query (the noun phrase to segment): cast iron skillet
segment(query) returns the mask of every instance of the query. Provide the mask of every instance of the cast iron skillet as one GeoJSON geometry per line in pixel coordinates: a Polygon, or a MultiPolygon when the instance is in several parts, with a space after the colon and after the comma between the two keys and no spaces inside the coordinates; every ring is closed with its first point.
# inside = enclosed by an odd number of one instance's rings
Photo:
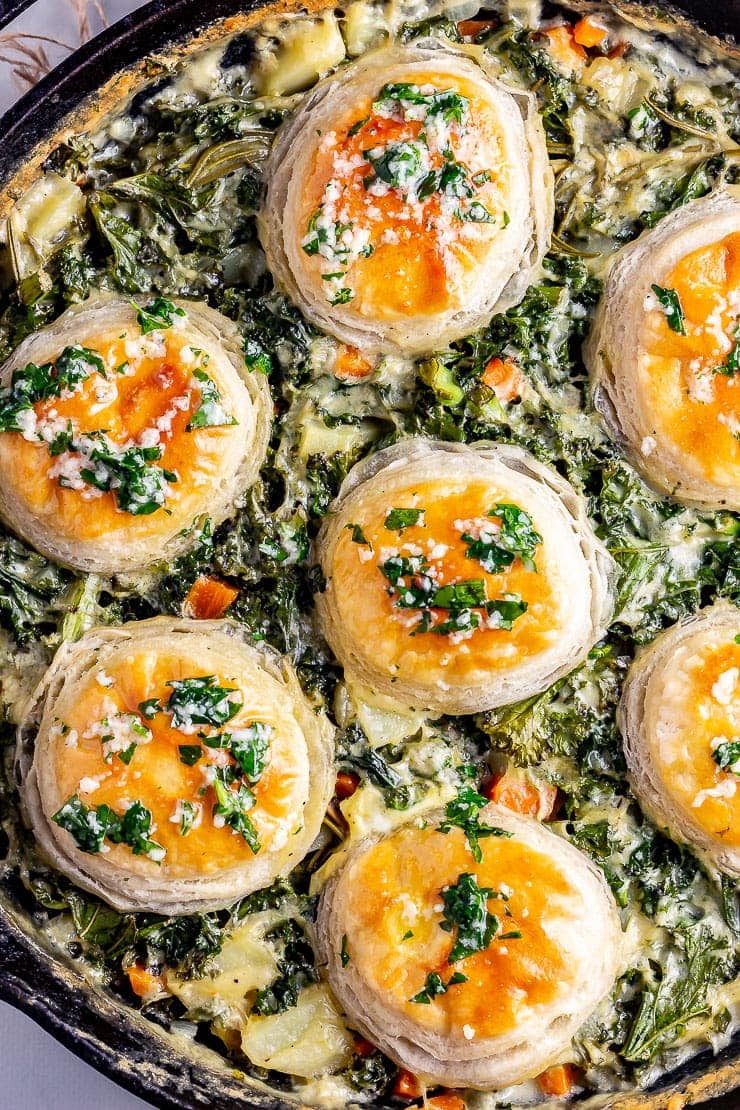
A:
{"type": "MultiPolygon", "coordinates": [[[[32,915],[10,901],[0,905],[0,997],[25,1012],[79,1056],[130,1091],[166,1110],[281,1110],[287,1104],[271,1091],[249,1083],[212,1051],[164,1033],[133,1010],[126,1010],[101,991],[94,990],[73,964],[50,952],[34,933],[32,915]]],[[[218,20],[259,9],[261,0],[153,0],[76,51],[13,106],[0,121],[0,191],[32,154],[37,145],[52,137],[65,118],[124,68],[196,35],[218,20]]],[[[677,1110],[684,1102],[671,1100],[671,1092],[690,1092],[693,1098],[712,1098],[704,1110],[738,1110],[740,1094],[731,1092],[740,1085],[740,1035],[716,1057],[702,1054],[644,1094],[614,1102],[620,1110],[677,1110]]],[[[740,39],[740,0],[680,0],[677,7],[708,33],[740,39]]],[[[34,0],[0,0],[0,28],[33,5],[34,0]]]]}

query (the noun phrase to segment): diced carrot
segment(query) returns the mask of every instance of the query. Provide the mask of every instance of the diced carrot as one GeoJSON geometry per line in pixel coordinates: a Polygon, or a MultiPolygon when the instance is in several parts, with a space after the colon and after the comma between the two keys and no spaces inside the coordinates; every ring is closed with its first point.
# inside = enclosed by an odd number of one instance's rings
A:
{"type": "Polygon", "coordinates": [[[611,59],[623,57],[630,47],[631,45],[629,41],[623,40],[610,49],[607,56],[611,59]]]}
{"type": "Polygon", "coordinates": [[[214,619],[222,617],[239,595],[239,589],[213,577],[205,576],[200,576],[193,584],[185,600],[184,610],[187,615],[197,619],[214,619]]]}
{"type": "Polygon", "coordinates": [[[164,989],[163,979],[139,964],[135,964],[126,969],[133,992],[144,1001],[150,1000],[160,994],[164,989]]]}
{"type": "Polygon", "coordinates": [[[547,29],[544,33],[549,40],[548,49],[553,58],[566,69],[575,70],[580,70],[583,66],[586,59],[586,53],[582,46],[574,41],[572,29],[569,25],[564,24],[547,29]]]}
{"type": "Polygon", "coordinates": [[[427,1101],[425,1109],[431,1108],[431,1110],[465,1110],[465,1104],[462,1098],[450,1092],[435,1096],[427,1101]]]}
{"type": "Polygon", "coordinates": [[[493,391],[497,399],[504,404],[520,397],[523,380],[522,372],[517,363],[510,359],[503,359],[496,357],[489,361],[480,380],[493,391]]]}
{"type": "Polygon", "coordinates": [[[333,371],[336,378],[345,381],[357,381],[368,377],[374,371],[374,365],[365,358],[357,348],[342,344],[337,353],[333,371]]]}
{"type": "Polygon", "coordinates": [[[580,1069],[570,1064],[555,1065],[539,1075],[537,1081],[543,1093],[549,1096],[565,1096],[576,1086],[580,1083],[581,1077],[580,1069]]]}
{"type": "Polygon", "coordinates": [[[423,1095],[423,1090],[416,1076],[403,1068],[399,1073],[393,1088],[393,1094],[397,1097],[407,1099],[414,1099],[419,1098],[423,1095]]]}
{"type": "Polygon", "coordinates": [[[551,817],[558,799],[557,787],[547,784],[537,785],[526,778],[508,772],[485,787],[487,797],[492,801],[520,814],[531,816],[543,821],[551,817]]]}
{"type": "Polygon", "coordinates": [[[337,798],[341,801],[351,797],[357,790],[359,783],[359,776],[352,772],[338,772],[336,780],[335,791],[337,798]]]}
{"type": "Polygon", "coordinates": [[[578,21],[573,28],[573,37],[576,43],[586,48],[591,48],[601,46],[608,36],[608,29],[592,16],[588,15],[578,21]]]}
{"type": "Polygon", "coordinates": [[[354,1050],[355,1054],[361,1057],[366,1057],[372,1055],[376,1050],[376,1046],[362,1037],[355,1037],[354,1050]]]}
{"type": "Polygon", "coordinates": [[[457,23],[457,29],[459,34],[463,37],[473,38],[488,30],[493,28],[497,25],[496,22],[489,20],[475,20],[471,19],[461,21],[457,23]]]}

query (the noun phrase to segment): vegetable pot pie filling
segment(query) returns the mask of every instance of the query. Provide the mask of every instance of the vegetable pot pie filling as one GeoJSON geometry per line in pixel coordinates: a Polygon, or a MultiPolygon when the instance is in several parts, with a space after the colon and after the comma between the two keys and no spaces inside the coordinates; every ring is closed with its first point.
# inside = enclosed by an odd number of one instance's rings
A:
{"type": "Polygon", "coordinates": [[[613,901],[605,885],[583,857],[534,823],[495,806],[487,806],[478,816],[475,837],[432,813],[422,827],[406,826],[357,850],[325,891],[318,921],[324,928],[329,978],[342,1003],[367,1035],[380,1041],[398,1061],[437,1083],[481,1085],[517,1082],[542,1070],[609,987],[618,962],[618,927],[613,901]]]}
{"type": "Polygon", "coordinates": [[[367,349],[425,350],[461,334],[490,314],[509,282],[525,278],[549,232],[551,179],[542,154],[543,140],[525,96],[499,83],[471,59],[431,43],[376,52],[316,90],[278,139],[270,160],[274,166],[261,219],[263,243],[282,280],[310,316],[336,334],[367,349]]]}
{"type": "Polygon", "coordinates": [[[328,589],[316,598],[326,633],[349,672],[405,702],[461,713],[502,703],[537,689],[565,659],[591,645],[595,626],[608,608],[608,559],[584,524],[586,551],[581,548],[579,526],[564,507],[569,495],[576,508],[578,500],[563,482],[565,502],[558,501],[550,482],[561,492],[560,480],[540,469],[533,460],[480,444],[480,451],[419,441],[385,451],[352,476],[318,542],[328,589]],[[581,574],[580,586],[564,585],[563,563],[572,558],[581,574]]]}
{"type": "MultiPolygon", "coordinates": [[[[48,678],[39,733],[35,745],[29,807],[35,820],[33,791],[37,790],[46,830],[70,865],[94,876],[96,871],[128,879],[136,876],[175,888],[183,881],[195,881],[194,900],[198,898],[198,880],[214,885],[230,875],[242,891],[269,882],[317,831],[329,788],[326,732],[305,705],[292,677],[286,681],[273,661],[241,642],[223,622],[169,622],[162,620],[122,626],[120,633],[92,632],[55,662],[48,678]]],[[[133,889],[118,894],[121,901],[142,896],[133,889]]]]}
{"type": "Polygon", "coordinates": [[[658,813],[662,822],[676,827],[680,835],[704,850],[726,870],[740,870],[740,794],[737,789],[740,772],[740,617],[735,607],[722,603],[701,611],[695,619],[664,632],[634,664],[625,686],[621,713],[628,754],[638,793],[645,793],[646,804],[658,813]]]}
{"type": "Polygon", "coordinates": [[[0,470],[5,488],[0,507],[6,519],[39,546],[75,565],[95,565],[97,569],[117,570],[134,561],[146,565],[173,544],[183,546],[182,534],[206,508],[216,516],[227,486],[250,476],[265,441],[265,388],[222,343],[230,341],[232,325],[209,308],[159,297],[139,306],[107,299],[87,303],[21,346],[3,372],[0,393],[0,470]],[[257,451],[257,459],[244,457],[245,447],[257,451]],[[121,555],[122,540],[131,550],[121,555]]]}

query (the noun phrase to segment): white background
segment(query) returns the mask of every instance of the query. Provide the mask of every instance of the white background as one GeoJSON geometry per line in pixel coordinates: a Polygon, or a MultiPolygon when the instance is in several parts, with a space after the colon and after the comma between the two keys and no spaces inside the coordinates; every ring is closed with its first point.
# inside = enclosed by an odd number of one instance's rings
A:
{"type": "MultiPolygon", "coordinates": [[[[60,1045],[28,1018],[0,1002],[0,1110],[145,1110],[148,1105],[99,1074],[60,1045]]],[[[19,18],[0,34],[0,113],[75,46],[131,11],[141,6],[144,0],[39,0],[32,11],[19,18]]]]}

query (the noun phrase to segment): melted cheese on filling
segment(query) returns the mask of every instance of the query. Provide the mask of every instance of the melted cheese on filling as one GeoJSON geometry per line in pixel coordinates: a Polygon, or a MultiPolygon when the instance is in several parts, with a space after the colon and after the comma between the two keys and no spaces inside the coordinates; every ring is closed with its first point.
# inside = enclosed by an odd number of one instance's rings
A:
{"type": "MultiPolygon", "coordinates": [[[[168,712],[157,712],[150,720],[141,712],[139,704],[153,698],[166,706],[172,691],[167,682],[205,676],[202,660],[183,652],[153,647],[122,650],[91,675],[82,689],[76,688],[72,704],[59,703],[50,751],[59,807],[75,793],[88,808],[108,804],[119,816],[137,800],[153,815],[150,836],[165,852],[161,871],[174,878],[194,873],[209,874],[246,863],[256,856],[243,836],[213,813],[217,800],[213,784],[216,768],[237,767],[228,750],[206,746],[198,734],[233,733],[258,721],[267,728],[269,742],[262,777],[249,787],[256,798],[248,814],[257,834],[260,852],[284,848],[290,836],[300,828],[308,793],[309,771],[305,740],[291,710],[289,696],[267,675],[258,682],[245,680],[227,662],[216,676],[218,684],[235,692],[228,697],[241,703],[240,711],[223,726],[196,724],[184,727],[168,712]],[[201,746],[203,755],[191,766],[181,760],[180,746],[201,746]],[[192,826],[183,836],[182,815],[194,805],[192,826]],[[128,764],[120,756],[132,742],[137,744],[128,764]]],[[[156,857],[134,856],[129,846],[105,844],[106,858],[126,869],[159,872],[156,857]]]]}
{"type": "MultiPolygon", "coordinates": [[[[349,525],[337,543],[331,570],[340,620],[352,637],[356,651],[367,653],[373,664],[396,676],[438,687],[480,679],[489,671],[508,671],[554,646],[567,619],[567,601],[557,587],[556,562],[543,542],[537,545],[533,557],[536,569],[528,569],[519,556],[501,573],[488,573],[477,558],[468,557],[470,545],[462,536],[496,535],[499,518],[488,515],[494,505],[512,502],[506,491],[486,482],[460,478],[424,482],[400,492],[375,495],[364,502],[357,523],[367,543],[356,543],[349,525]],[[431,608],[432,625],[427,632],[419,629],[425,610],[398,604],[406,599],[402,585],[394,589],[381,568],[395,557],[426,560],[428,574],[437,588],[473,580],[483,581],[488,600],[519,597],[528,607],[506,631],[495,612],[489,616],[482,607],[472,607],[479,623],[477,628],[453,630],[446,635],[433,630],[452,616],[448,610],[431,608]],[[400,532],[386,527],[388,513],[397,508],[424,510],[418,522],[400,532]]],[[[527,510],[537,529],[535,511],[528,506],[527,510]]],[[[401,580],[408,585],[414,576],[406,576],[401,580]]]]}
{"type": "Polygon", "coordinates": [[[718,372],[717,368],[725,365],[740,338],[740,231],[687,254],[661,282],[661,286],[678,294],[685,320],[685,336],[670,328],[666,313],[650,294],[642,335],[641,384],[657,435],[674,446],[702,477],[721,486],[736,487],[740,477],[740,371],[718,372]]]}
{"type": "Polygon", "coordinates": [[[510,1033],[541,1008],[554,1008],[571,993],[581,960],[573,956],[580,942],[576,915],[588,912],[574,888],[552,858],[517,840],[491,837],[481,841],[483,860],[475,865],[462,830],[454,829],[445,835],[432,828],[422,830],[405,827],[371,847],[356,860],[343,880],[342,901],[348,924],[346,950],[353,968],[387,1004],[425,1029],[462,1041],[510,1033]],[[489,946],[450,965],[448,960],[456,935],[440,928],[444,920],[442,890],[458,883],[461,874],[473,874],[479,884],[507,897],[491,898],[486,905],[501,923],[489,946]],[[429,973],[437,973],[446,984],[454,973],[462,973],[468,981],[454,984],[427,1004],[410,1001],[423,990],[429,973]]]}
{"type": "Polygon", "coordinates": [[[740,643],[698,643],[694,640],[680,648],[670,665],[670,676],[660,676],[660,687],[654,694],[652,688],[656,678],[650,680],[648,696],[660,698],[653,728],[648,734],[652,757],[664,789],[698,826],[722,843],[734,847],[740,846],[740,762],[735,774],[729,766],[723,770],[719,763],[723,751],[730,755],[734,750],[725,746],[737,743],[740,756],[740,643]]]}
{"type": "MultiPolygon", "coordinates": [[[[48,521],[52,534],[70,539],[92,540],[118,533],[134,534],[139,538],[169,536],[188,526],[207,502],[209,486],[217,482],[225,438],[243,435],[231,414],[232,403],[219,377],[216,359],[193,347],[174,328],[141,335],[136,325],[123,334],[85,335],[84,346],[101,357],[105,365],[105,377],[91,365],[89,376],[75,388],[64,390],[61,396],[35,402],[33,409],[20,414],[21,431],[0,434],[0,469],[34,516],[48,521]],[[104,432],[104,444],[119,453],[138,447],[162,454],[145,462],[147,471],[154,467],[168,472],[174,480],[160,479],[154,497],[160,502],[153,512],[141,515],[141,507],[149,497],[134,498],[131,507],[139,511],[122,510],[115,488],[105,492],[87,479],[81,471],[97,469],[87,452],[74,451],[74,439],[104,432]],[[216,387],[222,402],[220,426],[187,428],[204,399],[204,381],[197,374],[206,375],[216,387]],[[73,445],[52,456],[50,449],[54,437],[73,428],[73,445]]],[[[92,448],[99,437],[86,441],[92,448]]],[[[97,471],[105,479],[104,468],[97,471]]]]}
{"type": "Polygon", "coordinates": [[[299,223],[306,269],[331,303],[349,303],[361,316],[386,320],[458,310],[474,289],[477,275],[495,241],[506,235],[506,208],[513,184],[506,132],[493,105],[473,82],[456,76],[413,70],[410,98],[362,99],[343,113],[319,141],[303,191],[299,223]],[[445,97],[456,98],[445,110],[445,97]]]}

